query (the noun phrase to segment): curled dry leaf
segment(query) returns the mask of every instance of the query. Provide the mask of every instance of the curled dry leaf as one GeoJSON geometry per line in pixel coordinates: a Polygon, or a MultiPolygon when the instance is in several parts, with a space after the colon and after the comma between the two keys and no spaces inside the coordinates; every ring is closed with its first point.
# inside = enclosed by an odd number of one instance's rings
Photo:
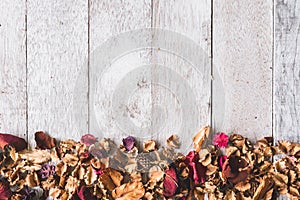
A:
{"type": "Polygon", "coordinates": [[[170,136],[167,140],[167,146],[170,148],[177,148],[175,149],[179,148],[180,144],[178,135],[174,135],[174,134],[170,136]]]}
{"type": "Polygon", "coordinates": [[[37,149],[30,151],[23,151],[19,153],[19,154],[22,160],[23,159],[33,163],[34,164],[42,164],[47,162],[51,160],[51,155],[49,151],[45,150],[35,150],[37,149]]]}
{"type": "Polygon", "coordinates": [[[195,136],[193,138],[194,148],[196,152],[199,152],[205,139],[206,138],[207,138],[210,132],[210,127],[208,126],[204,126],[206,127],[201,128],[199,132],[197,132],[195,136]]]}
{"type": "Polygon", "coordinates": [[[253,197],[253,200],[268,200],[272,199],[273,194],[273,190],[274,182],[272,179],[272,178],[267,177],[262,180],[253,197]]]}
{"type": "Polygon", "coordinates": [[[44,150],[45,149],[51,149],[55,147],[56,145],[56,141],[55,139],[51,137],[47,134],[44,132],[40,131],[35,133],[35,139],[37,147],[44,150]]]}
{"type": "Polygon", "coordinates": [[[104,170],[102,175],[100,176],[100,180],[103,184],[105,188],[106,188],[110,191],[114,190],[117,187],[121,185],[121,181],[123,180],[123,177],[120,172],[117,171],[111,168],[108,168],[104,170]]]}
{"type": "Polygon", "coordinates": [[[149,140],[145,142],[144,143],[143,145],[144,151],[145,152],[155,151],[157,148],[156,149],[156,144],[154,140],[149,140]]]}
{"type": "Polygon", "coordinates": [[[127,183],[120,186],[113,190],[112,193],[113,198],[117,200],[133,200],[140,199],[144,196],[145,192],[145,190],[142,182],[133,182],[131,183],[127,183]]]}
{"type": "Polygon", "coordinates": [[[27,146],[27,142],[22,138],[9,134],[6,134],[0,133],[0,148],[5,149],[3,148],[7,145],[14,147],[17,150],[15,151],[20,151],[24,150],[27,146]]]}

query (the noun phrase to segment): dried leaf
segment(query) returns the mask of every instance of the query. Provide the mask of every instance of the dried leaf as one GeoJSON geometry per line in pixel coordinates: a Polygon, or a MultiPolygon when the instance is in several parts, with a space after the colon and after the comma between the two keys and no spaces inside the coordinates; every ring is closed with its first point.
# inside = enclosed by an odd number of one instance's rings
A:
{"type": "Polygon", "coordinates": [[[133,200],[140,199],[144,196],[145,192],[142,182],[134,182],[130,183],[124,184],[120,186],[113,190],[112,195],[114,199],[119,200],[133,200]]]}
{"type": "Polygon", "coordinates": [[[56,140],[48,135],[44,132],[40,131],[41,132],[36,132],[35,135],[35,139],[37,147],[44,150],[45,149],[51,149],[56,146],[56,140]]]}
{"type": "Polygon", "coordinates": [[[210,127],[208,126],[204,126],[206,127],[201,128],[199,132],[193,137],[194,148],[196,152],[199,152],[202,146],[204,139],[207,138],[210,132],[210,127]]]}

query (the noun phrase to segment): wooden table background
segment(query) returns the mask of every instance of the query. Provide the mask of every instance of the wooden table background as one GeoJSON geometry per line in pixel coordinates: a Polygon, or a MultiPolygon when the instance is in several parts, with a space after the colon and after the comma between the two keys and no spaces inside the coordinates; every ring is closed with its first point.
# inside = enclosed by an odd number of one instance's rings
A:
{"type": "MultiPolygon", "coordinates": [[[[202,48],[210,58],[205,61],[208,68],[207,73],[213,77],[217,67],[224,86],[224,120],[220,128],[214,125],[217,118],[215,106],[218,99],[218,91],[214,91],[214,80],[196,83],[194,90],[207,90],[207,97],[203,98],[199,110],[201,114],[200,125],[211,124],[216,131],[234,132],[243,134],[253,140],[266,136],[274,135],[275,140],[291,140],[299,142],[300,113],[300,53],[298,41],[300,26],[300,1],[284,0],[220,0],[213,1],[207,0],[159,0],[13,0],[0,0],[0,132],[15,134],[27,139],[33,145],[34,133],[39,130],[47,131],[51,135],[61,139],[70,138],[79,139],[82,134],[89,132],[96,134],[91,129],[90,113],[91,109],[88,90],[83,93],[85,100],[79,128],[73,118],[73,100],[75,83],[80,73],[85,73],[85,80],[89,85],[89,54],[110,37],[126,31],[153,27],[166,29],[178,32],[190,38],[202,48]]],[[[167,134],[173,133],[171,126],[176,122],[177,114],[168,118],[167,127],[171,128],[154,139],[165,140],[167,134]]],[[[106,130],[101,134],[107,137],[112,136],[119,138],[125,133],[118,133],[116,128],[107,123],[106,130]]],[[[144,115],[151,105],[151,101],[135,108],[141,120],[148,117],[144,115]]],[[[155,52],[139,56],[151,61],[155,56],[155,52]]],[[[139,95],[137,101],[144,102],[147,90],[139,95]]],[[[181,137],[189,138],[195,133],[192,131],[186,135],[181,137]]],[[[155,90],[150,92],[150,97],[155,96],[155,90]]],[[[201,127],[189,127],[193,130],[201,127]]],[[[110,87],[109,80],[105,87],[110,87]]],[[[158,119],[149,119],[154,122],[158,119]]],[[[165,97],[160,92],[161,98],[165,97]]],[[[126,59],[122,61],[126,65],[126,59]]]]}

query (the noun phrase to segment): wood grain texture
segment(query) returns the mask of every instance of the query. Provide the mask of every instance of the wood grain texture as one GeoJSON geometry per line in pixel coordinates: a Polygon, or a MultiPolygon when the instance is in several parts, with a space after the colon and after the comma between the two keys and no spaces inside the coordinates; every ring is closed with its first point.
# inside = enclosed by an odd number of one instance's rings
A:
{"type": "Polygon", "coordinates": [[[80,139],[80,136],[88,131],[87,122],[88,119],[87,114],[87,86],[88,82],[87,75],[87,64],[84,64],[87,58],[88,52],[88,2],[85,0],[71,0],[59,1],[61,0],[50,1],[28,0],[28,79],[28,126],[29,136],[33,145],[34,137],[34,133],[39,130],[47,131],[52,136],[61,139],[71,138],[76,140],[80,139]],[[73,100],[75,95],[82,96],[82,104],[86,106],[82,111],[82,115],[77,117],[84,122],[82,126],[78,125],[75,120],[74,113],[73,100]],[[86,90],[81,94],[77,94],[75,86],[79,73],[86,74],[85,79],[86,90]]]}
{"type": "Polygon", "coordinates": [[[275,48],[274,93],[274,109],[275,113],[274,124],[274,135],[276,140],[286,140],[300,142],[300,67],[299,69],[300,56],[300,1],[295,1],[277,0],[275,10],[275,48]]]}
{"type": "Polygon", "coordinates": [[[163,44],[174,37],[172,34],[167,34],[166,38],[162,38],[160,31],[155,31],[153,38],[154,49],[152,55],[152,62],[156,65],[153,69],[152,74],[152,80],[154,84],[152,91],[152,99],[154,107],[152,123],[161,125],[161,128],[155,127],[156,135],[152,136],[164,145],[167,138],[172,134],[178,134],[182,143],[181,148],[182,152],[187,151],[191,148],[192,141],[192,137],[202,126],[210,124],[210,110],[211,80],[210,81],[211,72],[211,1],[202,1],[192,0],[188,2],[179,0],[165,1],[153,0],[153,27],[167,30],[177,33],[181,35],[164,48],[163,44]],[[194,61],[190,59],[189,55],[194,55],[199,58],[194,61]]]}
{"type": "Polygon", "coordinates": [[[109,137],[113,139],[117,142],[121,142],[120,138],[130,135],[143,139],[148,137],[151,126],[151,104],[149,78],[149,71],[146,66],[150,64],[151,51],[144,48],[138,50],[139,42],[151,39],[151,33],[144,38],[143,36],[133,39],[136,35],[129,34],[127,39],[131,41],[129,46],[125,41],[118,41],[120,33],[123,33],[151,27],[151,0],[114,1],[106,0],[102,1],[94,0],[90,0],[90,62],[89,73],[90,77],[89,110],[89,124],[90,132],[100,138],[105,137],[109,137]],[[97,59],[111,54],[115,54],[109,57],[107,66],[102,62],[98,62],[97,59]],[[128,45],[129,49],[121,55],[117,53],[128,45]],[[103,46],[108,39],[111,42],[104,48],[103,46]],[[99,52],[105,48],[105,52],[99,52]],[[104,73],[96,73],[97,70],[104,73]]]}
{"type": "Polygon", "coordinates": [[[26,138],[26,64],[26,22],[25,18],[26,10],[26,0],[20,0],[14,1],[4,0],[0,4],[0,133],[11,133],[26,138]]]}
{"type": "MultiPolygon", "coordinates": [[[[231,0],[227,1],[214,1],[213,10],[213,72],[219,71],[221,78],[224,85],[225,99],[224,119],[222,127],[214,127],[218,131],[233,132],[242,134],[254,141],[262,137],[272,135],[272,40],[273,36],[272,25],[272,12],[273,4],[271,0],[262,1],[258,0],[250,0],[244,1],[238,0],[231,0]]],[[[218,93],[214,90],[213,97],[213,106],[218,99],[218,93]]],[[[213,120],[216,119],[215,112],[213,107],[213,120]]]]}

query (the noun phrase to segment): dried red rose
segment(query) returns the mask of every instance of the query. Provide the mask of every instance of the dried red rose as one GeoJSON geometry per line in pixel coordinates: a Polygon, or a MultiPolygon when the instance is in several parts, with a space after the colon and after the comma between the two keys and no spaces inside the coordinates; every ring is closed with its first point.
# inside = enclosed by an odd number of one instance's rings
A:
{"type": "Polygon", "coordinates": [[[176,192],[178,185],[178,180],[175,169],[174,168],[170,168],[165,171],[165,175],[166,175],[163,182],[164,190],[163,194],[165,195],[163,196],[169,197],[173,196],[176,192]]]}
{"type": "Polygon", "coordinates": [[[223,155],[224,156],[220,156],[219,159],[219,164],[222,169],[224,163],[227,158],[227,156],[223,155]]]}
{"type": "Polygon", "coordinates": [[[92,193],[89,188],[85,186],[81,186],[79,191],[74,195],[73,196],[72,200],[73,199],[88,200],[95,200],[97,199],[92,193]]]}
{"type": "Polygon", "coordinates": [[[235,184],[239,182],[244,181],[246,180],[250,173],[250,169],[248,168],[248,164],[246,160],[238,156],[229,156],[225,161],[222,167],[222,174],[223,178],[229,181],[230,183],[235,184]]]}
{"type": "Polygon", "coordinates": [[[4,180],[0,180],[0,199],[3,200],[7,200],[11,197],[12,193],[9,186],[4,180]]]}
{"type": "Polygon", "coordinates": [[[187,156],[186,156],[184,161],[187,166],[188,166],[189,170],[189,177],[197,184],[205,182],[205,179],[206,167],[202,165],[199,161],[199,155],[197,152],[193,151],[189,152],[187,156]]]}
{"type": "Polygon", "coordinates": [[[24,150],[27,146],[27,142],[22,138],[9,134],[1,134],[0,132],[0,146],[2,149],[7,145],[9,145],[15,148],[17,150],[15,151],[20,151],[24,150]]]}
{"type": "Polygon", "coordinates": [[[122,143],[123,141],[123,144],[127,151],[128,151],[132,150],[135,144],[135,139],[131,136],[126,137],[128,138],[123,138],[122,143]]]}
{"type": "Polygon", "coordinates": [[[214,145],[219,147],[220,148],[226,147],[228,144],[228,139],[229,141],[228,135],[224,134],[226,133],[221,132],[221,133],[215,135],[213,141],[213,143],[214,145]]]}
{"type": "Polygon", "coordinates": [[[56,140],[48,135],[44,132],[40,131],[41,132],[36,132],[35,135],[35,140],[38,148],[43,149],[43,150],[46,149],[51,149],[56,146],[56,140]]]}
{"type": "Polygon", "coordinates": [[[91,145],[96,143],[97,141],[97,139],[91,134],[85,134],[87,135],[83,135],[81,138],[81,142],[87,146],[91,146],[91,145]]]}

